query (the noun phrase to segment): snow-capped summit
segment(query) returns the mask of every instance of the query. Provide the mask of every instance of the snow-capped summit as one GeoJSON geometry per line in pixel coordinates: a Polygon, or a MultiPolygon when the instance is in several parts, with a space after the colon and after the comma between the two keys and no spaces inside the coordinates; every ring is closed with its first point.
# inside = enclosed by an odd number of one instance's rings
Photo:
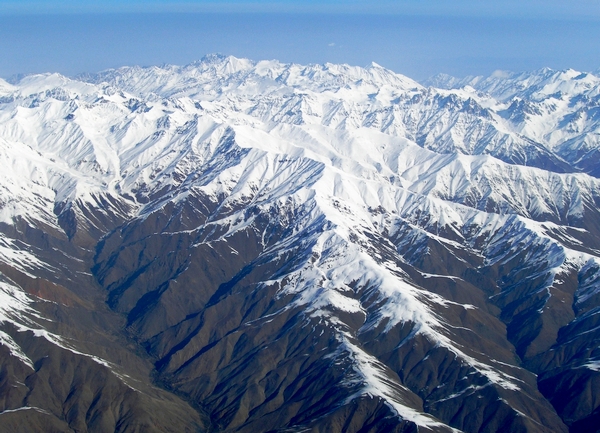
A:
{"type": "Polygon", "coordinates": [[[290,91],[296,87],[319,92],[326,90],[334,92],[346,87],[372,86],[381,87],[386,85],[401,89],[421,88],[418,83],[375,64],[365,68],[334,64],[312,65],[284,64],[275,60],[254,62],[250,60],[215,54],[206,56],[201,60],[182,67],[168,65],[157,67],[142,68],[138,67],[110,70],[94,75],[86,75],[85,79],[95,83],[104,82],[116,84],[130,92],[144,97],[153,94],[168,97],[185,95],[199,98],[214,97],[221,93],[245,95],[267,94],[284,90],[290,91]]]}

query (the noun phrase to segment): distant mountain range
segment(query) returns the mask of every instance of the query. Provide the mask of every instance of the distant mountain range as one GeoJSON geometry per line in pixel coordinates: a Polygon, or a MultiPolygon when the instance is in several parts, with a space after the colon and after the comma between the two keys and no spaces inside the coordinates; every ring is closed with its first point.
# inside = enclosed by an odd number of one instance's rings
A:
{"type": "Polygon", "coordinates": [[[547,70],[459,79],[441,74],[422,84],[374,64],[365,68],[331,64],[309,66],[211,55],[187,66],[127,67],[71,78],[55,74],[30,75],[0,86],[0,431],[21,432],[576,432],[600,432],[600,74],[547,70]]]}

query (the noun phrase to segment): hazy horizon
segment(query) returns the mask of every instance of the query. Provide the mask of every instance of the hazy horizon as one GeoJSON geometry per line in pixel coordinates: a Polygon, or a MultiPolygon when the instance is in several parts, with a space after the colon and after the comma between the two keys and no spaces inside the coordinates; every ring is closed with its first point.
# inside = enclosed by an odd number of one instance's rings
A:
{"type": "Polygon", "coordinates": [[[596,71],[600,66],[600,16],[598,2],[578,0],[566,7],[556,0],[544,3],[531,0],[520,3],[506,0],[478,6],[471,0],[456,1],[453,8],[438,0],[424,3],[408,0],[393,3],[384,1],[374,6],[360,0],[315,2],[311,1],[278,1],[268,2],[246,1],[214,3],[204,1],[186,2],[157,1],[144,3],[135,0],[106,2],[100,7],[89,1],[59,1],[17,2],[0,0],[0,77],[6,78],[18,74],[58,72],[69,76],[129,65],[187,64],[211,52],[257,60],[270,59],[304,64],[332,62],[363,66],[373,62],[420,81],[439,72],[461,77],[468,75],[487,75],[496,70],[522,71],[544,68],[596,71]]]}

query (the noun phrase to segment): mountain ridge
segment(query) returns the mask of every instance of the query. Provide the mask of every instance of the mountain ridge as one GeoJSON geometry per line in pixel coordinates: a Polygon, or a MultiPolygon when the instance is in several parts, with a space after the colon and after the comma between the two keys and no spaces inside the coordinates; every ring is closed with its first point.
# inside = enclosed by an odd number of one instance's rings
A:
{"type": "MultiPolygon", "coordinates": [[[[196,407],[172,428],[225,431],[361,431],[583,431],[598,418],[598,405],[581,390],[596,382],[598,347],[593,347],[600,294],[600,184],[589,158],[572,162],[554,149],[580,149],[575,131],[558,144],[542,133],[533,138],[514,119],[526,118],[530,127],[547,101],[563,101],[561,115],[571,115],[570,103],[594,92],[566,86],[573,93],[515,105],[471,87],[445,90],[426,87],[374,64],[367,69],[340,65],[293,65],[212,55],[184,67],[121,68],[72,80],[55,74],[26,77],[6,88],[0,107],[0,155],[6,168],[0,186],[1,220],[0,269],[7,298],[20,300],[2,315],[2,347],[18,381],[49,395],[42,379],[32,383],[28,369],[45,372],[37,338],[66,352],[64,364],[81,362],[114,378],[115,387],[144,388],[154,400],[126,397],[132,415],[98,411],[103,424],[93,424],[73,402],[61,394],[51,398],[58,404],[40,408],[19,399],[2,409],[15,418],[25,406],[56,420],[57,431],[118,429],[133,431],[149,417],[160,427],[172,421],[166,407],[180,414],[196,407]],[[83,334],[60,324],[69,313],[76,330],[84,323],[92,330],[83,334]],[[114,354],[114,342],[125,335],[132,340],[114,354]],[[152,387],[150,377],[178,398],[152,387]]],[[[584,137],[596,136],[594,119],[586,117],[584,137]]],[[[114,391],[98,389],[91,393],[101,399],[114,391]]],[[[78,393],[81,378],[64,386],[78,393]]]]}

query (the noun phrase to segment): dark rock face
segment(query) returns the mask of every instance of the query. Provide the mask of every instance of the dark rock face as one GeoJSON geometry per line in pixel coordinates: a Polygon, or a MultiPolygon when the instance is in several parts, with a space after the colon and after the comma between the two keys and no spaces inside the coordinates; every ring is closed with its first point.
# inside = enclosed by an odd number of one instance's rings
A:
{"type": "Polygon", "coordinates": [[[106,307],[104,294],[89,273],[92,256],[90,252],[64,238],[56,237],[27,226],[23,223],[17,224],[18,236],[23,246],[41,252],[48,269],[60,268],[62,272],[40,272],[36,277],[4,264],[1,270],[0,279],[3,289],[12,288],[27,294],[32,301],[19,317],[14,310],[7,318],[15,320],[14,324],[4,322],[2,326],[3,342],[8,337],[21,355],[16,357],[10,346],[1,345],[0,392],[2,399],[2,418],[1,431],[38,431],[65,432],[86,431],[95,432],[120,431],[193,432],[206,430],[209,423],[208,417],[200,413],[183,400],[152,385],[148,378],[152,367],[135,346],[121,334],[125,321],[106,307]]]}
{"type": "MultiPolygon", "coordinates": [[[[290,270],[306,253],[300,240],[288,241],[295,231],[289,229],[307,217],[303,212],[286,208],[264,212],[284,216],[285,224],[259,214],[254,223],[224,241],[220,238],[224,230],[214,230],[220,215],[198,214],[196,223],[183,213],[172,212],[170,221],[184,220],[197,227],[192,233],[162,229],[152,234],[163,214],[159,212],[128,226],[127,233],[117,231],[107,238],[97,255],[96,276],[107,289],[115,307],[128,316],[128,328],[154,358],[161,383],[203,404],[221,430],[250,431],[305,427],[322,418],[324,425],[348,425],[349,431],[364,429],[367,420],[360,418],[359,425],[354,411],[335,409],[358,390],[347,386],[341,387],[353,365],[333,354],[339,349],[339,341],[326,320],[308,317],[299,308],[289,308],[294,298],[277,296],[285,281],[263,285],[290,270]],[[297,245],[275,260],[268,250],[282,243],[297,245]],[[129,269],[120,269],[115,263],[131,263],[122,257],[134,257],[141,260],[129,269]],[[263,244],[260,233],[269,233],[269,239],[263,244]],[[332,421],[342,414],[350,418],[332,421]]],[[[507,330],[483,292],[474,285],[460,280],[457,284],[451,281],[460,303],[472,302],[483,307],[467,314],[461,306],[447,307],[439,313],[457,329],[450,337],[462,347],[477,347],[469,354],[490,362],[486,354],[492,354],[499,369],[519,378],[518,392],[495,386],[452,352],[415,333],[415,325],[409,322],[384,331],[381,326],[364,332],[365,313],[333,312],[354,345],[359,345],[381,363],[382,372],[404,404],[432,414],[445,423],[466,431],[558,431],[561,422],[539,392],[534,376],[518,368],[520,362],[506,337],[507,330]]],[[[465,274],[472,267],[465,263],[462,270],[439,266],[451,260],[441,245],[439,252],[430,252],[431,264],[422,264],[420,269],[445,275],[465,274]]],[[[385,254],[417,276],[415,267],[403,263],[398,253],[385,244],[389,239],[374,239],[369,247],[385,254]]],[[[374,287],[355,283],[351,296],[365,305],[373,304],[374,287]]],[[[448,281],[445,277],[425,279],[421,277],[418,283],[453,300],[452,291],[443,290],[439,283],[448,281]]],[[[362,408],[373,421],[372,431],[388,431],[389,425],[370,409],[362,408]]],[[[324,231],[326,227],[313,227],[314,232],[324,231]]],[[[218,208],[210,203],[201,208],[218,208]]]]}
{"type": "MultiPolygon", "coordinates": [[[[493,111],[487,96],[426,88],[378,67],[263,65],[213,56],[186,68],[125,69],[89,78],[95,85],[53,77],[31,78],[0,106],[0,159],[7,173],[0,180],[0,431],[47,432],[453,432],[597,432],[600,406],[600,183],[596,178],[591,122],[580,135],[574,115],[565,120],[566,139],[557,148],[525,136],[537,116],[546,116],[562,93],[536,99],[507,93],[503,111],[493,111]],[[505,121],[526,132],[507,132],[505,121]]],[[[589,100],[572,98],[573,104],[589,104],[589,100]]]]}

